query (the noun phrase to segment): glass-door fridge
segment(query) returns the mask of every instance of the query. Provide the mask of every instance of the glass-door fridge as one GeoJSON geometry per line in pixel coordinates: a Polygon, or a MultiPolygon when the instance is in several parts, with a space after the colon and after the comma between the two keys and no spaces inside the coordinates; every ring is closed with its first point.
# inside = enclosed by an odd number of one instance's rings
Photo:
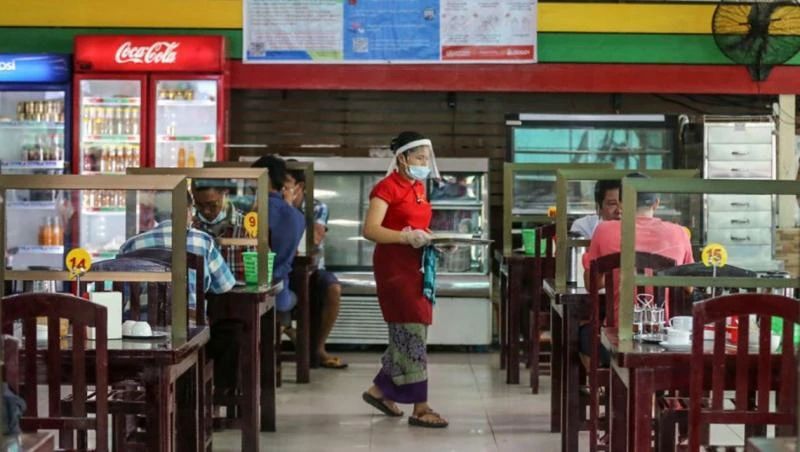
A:
{"type": "MultiPolygon", "coordinates": [[[[70,115],[68,106],[71,100],[70,77],[70,58],[63,55],[29,54],[0,54],[0,173],[13,175],[62,174],[69,171],[70,151],[70,115]]],[[[62,268],[66,227],[61,214],[69,205],[64,192],[48,190],[11,190],[7,193],[6,208],[7,227],[6,240],[6,265],[16,270],[26,270],[30,268],[62,268]]]]}
{"type": "MultiPolygon", "coordinates": [[[[84,174],[125,173],[127,168],[140,166],[201,167],[203,162],[223,159],[221,143],[225,141],[225,41],[223,36],[133,35],[82,35],[75,38],[76,103],[76,144],[75,171],[84,174]]],[[[80,202],[79,243],[98,258],[114,256],[125,239],[124,194],[106,190],[84,193],[80,202]]]]}
{"type": "MultiPolygon", "coordinates": [[[[369,195],[374,185],[384,177],[390,159],[370,158],[298,158],[298,160],[314,160],[314,198],[327,204],[329,211],[328,231],[324,244],[326,268],[336,274],[342,284],[342,302],[339,318],[329,338],[329,343],[357,344],[386,343],[386,325],[383,321],[377,301],[372,270],[373,243],[364,239],[361,233],[369,202],[369,195]]],[[[489,248],[485,246],[458,247],[455,251],[440,256],[437,277],[437,302],[434,312],[435,321],[429,332],[429,344],[487,346],[491,341],[491,293],[489,273],[489,248]]],[[[455,159],[441,158],[436,161],[442,177],[439,181],[428,180],[428,195],[433,211],[431,229],[436,233],[453,236],[489,238],[488,159],[455,159]]]]}

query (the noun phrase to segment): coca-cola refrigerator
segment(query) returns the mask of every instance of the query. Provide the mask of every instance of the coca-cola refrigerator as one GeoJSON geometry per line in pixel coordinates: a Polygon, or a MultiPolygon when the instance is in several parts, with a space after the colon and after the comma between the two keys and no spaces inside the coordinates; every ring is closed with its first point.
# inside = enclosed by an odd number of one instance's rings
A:
{"type": "MultiPolygon", "coordinates": [[[[69,171],[70,141],[71,61],[67,55],[45,54],[0,54],[0,173],[22,175],[47,174],[62,174],[69,171]]],[[[69,203],[68,193],[50,190],[8,190],[5,198],[6,232],[2,239],[6,240],[6,265],[16,270],[26,270],[33,267],[63,268],[65,228],[62,214],[69,203]]]]}
{"type": "MultiPolygon", "coordinates": [[[[75,38],[74,115],[75,119],[73,167],[76,174],[123,174],[128,167],[202,167],[204,161],[224,160],[223,154],[227,128],[226,44],[223,36],[128,35],[82,35],[75,38]]],[[[80,243],[98,258],[114,255],[125,240],[124,195],[106,192],[86,192],[81,200],[80,243]]]]}

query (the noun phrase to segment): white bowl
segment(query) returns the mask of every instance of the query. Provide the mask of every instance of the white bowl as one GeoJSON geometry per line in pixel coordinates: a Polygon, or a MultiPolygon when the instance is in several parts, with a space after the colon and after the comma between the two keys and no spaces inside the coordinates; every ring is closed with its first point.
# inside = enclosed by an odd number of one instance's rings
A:
{"type": "Polygon", "coordinates": [[[143,337],[152,336],[152,330],[148,322],[142,321],[137,321],[133,326],[131,330],[131,334],[129,335],[135,336],[139,336],[143,337]]]}

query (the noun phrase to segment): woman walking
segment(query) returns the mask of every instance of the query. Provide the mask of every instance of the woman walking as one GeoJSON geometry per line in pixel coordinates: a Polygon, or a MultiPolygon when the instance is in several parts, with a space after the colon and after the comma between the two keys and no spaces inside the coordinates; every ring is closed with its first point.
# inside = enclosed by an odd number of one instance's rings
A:
{"type": "Polygon", "coordinates": [[[431,236],[429,229],[432,211],[426,196],[425,180],[430,176],[439,178],[431,141],[416,132],[403,132],[390,142],[394,157],[386,176],[373,188],[363,230],[364,237],[376,243],[373,259],[373,265],[379,303],[389,330],[389,345],[382,358],[382,366],[372,385],[362,396],[365,401],[388,416],[398,417],[404,414],[395,404],[406,403],[415,405],[408,423],[414,427],[445,428],[449,423],[429,406],[428,399],[426,339],[428,326],[432,323],[432,303],[423,293],[423,274],[421,270],[424,247],[430,243],[431,236]]]}

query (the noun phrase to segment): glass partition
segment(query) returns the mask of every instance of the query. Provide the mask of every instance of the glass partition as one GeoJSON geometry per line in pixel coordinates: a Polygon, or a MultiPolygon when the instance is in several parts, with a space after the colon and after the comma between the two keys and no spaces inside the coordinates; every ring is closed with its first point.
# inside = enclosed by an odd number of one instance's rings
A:
{"type": "MultiPolygon", "coordinates": [[[[257,212],[257,225],[268,224],[268,209],[258,209],[255,200],[260,199],[268,200],[269,185],[268,172],[266,168],[139,168],[128,170],[129,174],[149,175],[153,176],[178,175],[188,178],[196,195],[193,222],[195,227],[210,233],[216,239],[223,256],[232,270],[238,282],[243,283],[245,279],[241,251],[246,250],[255,250],[262,256],[266,256],[269,251],[269,228],[257,227],[256,237],[251,237],[244,226],[244,215],[253,212],[257,212]],[[236,216],[238,224],[224,232],[211,230],[200,224],[199,216],[206,207],[207,203],[213,204],[212,210],[221,212],[227,209],[232,209],[228,216],[236,216]],[[203,192],[205,188],[213,188],[215,193],[199,195],[198,191],[203,192]]],[[[258,283],[263,286],[267,285],[267,259],[258,259],[258,283]]]]}
{"type": "MultiPolygon", "coordinates": [[[[620,338],[629,339],[631,335],[631,322],[635,286],[680,287],[721,287],[754,290],[769,289],[791,296],[798,297],[796,289],[800,287],[800,275],[796,272],[800,261],[800,251],[796,248],[784,249],[780,242],[772,241],[772,235],[786,230],[777,229],[774,222],[769,222],[770,227],[749,228],[758,218],[774,216],[775,212],[761,208],[772,205],[772,196],[797,196],[800,192],[800,181],[728,180],[716,180],[661,178],[643,179],[626,177],[623,181],[622,245],[619,322],[620,338]],[[683,276],[667,275],[647,276],[634,274],[633,258],[637,229],[635,206],[636,200],[640,194],[655,194],[666,199],[671,198],[682,204],[693,205],[711,203],[744,210],[712,215],[709,220],[727,227],[703,234],[692,241],[701,249],[710,244],[718,244],[725,250],[719,254],[727,266],[733,266],[752,271],[746,276],[683,276]]],[[[703,213],[693,212],[696,222],[701,220],[703,213]]],[[[696,249],[695,261],[702,261],[703,257],[696,249]]]]}
{"type": "MultiPolygon", "coordinates": [[[[569,278],[579,286],[583,285],[583,267],[579,258],[569,259],[574,255],[581,255],[588,247],[591,241],[586,238],[572,238],[568,232],[570,223],[577,217],[571,213],[575,211],[575,204],[583,206],[585,202],[573,194],[578,192],[591,194],[594,207],[594,185],[600,180],[620,180],[632,172],[627,170],[609,170],[566,169],[557,171],[556,237],[556,290],[566,290],[569,278]]],[[[676,222],[691,229],[693,226],[698,232],[700,224],[696,219],[702,215],[702,204],[690,204],[685,199],[666,196],[662,199],[656,214],[659,218],[676,222]]],[[[699,178],[699,170],[656,170],[640,172],[652,178],[699,178]]],[[[692,237],[697,237],[699,233],[693,233],[692,237]]]]}
{"type": "MultiPolygon", "coordinates": [[[[172,336],[174,341],[186,340],[187,333],[187,283],[186,246],[187,214],[186,179],[179,176],[69,176],[0,176],[0,207],[3,213],[0,217],[0,249],[7,258],[2,270],[4,280],[21,282],[24,288],[28,284],[71,281],[72,275],[66,271],[62,254],[47,265],[26,265],[20,254],[24,245],[8,245],[12,243],[25,243],[43,237],[56,237],[63,234],[63,253],[81,247],[82,226],[86,223],[80,219],[87,214],[76,207],[77,201],[95,192],[113,192],[120,205],[122,217],[130,226],[112,230],[106,225],[95,225],[94,232],[120,238],[113,242],[116,255],[126,240],[137,233],[154,228],[157,221],[171,221],[173,246],[171,272],[121,272],[89,271],[80,278],[85,282],[125,281],[134,282],[170,282],[172,290],[172,336]],[[19,227],[28,223],[8,209],[6,200],[21,196],[27,191],[47,191],[59,191],[58,220],[27,231],[19,227]],[[60,224],[66,230],[59,234],[60,224]]],[[[92,250],[83,248],[91,254],[92,250]]]]}

